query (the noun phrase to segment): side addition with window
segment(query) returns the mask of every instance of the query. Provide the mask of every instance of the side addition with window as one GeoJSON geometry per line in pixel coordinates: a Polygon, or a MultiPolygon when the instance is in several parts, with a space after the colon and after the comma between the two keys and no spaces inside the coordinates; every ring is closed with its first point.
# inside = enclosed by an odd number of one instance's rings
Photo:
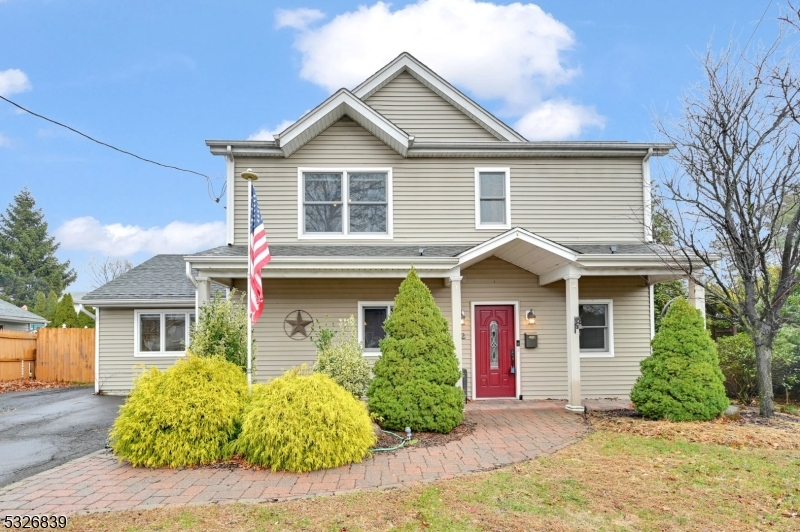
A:
{"type": "Polygon", "coordinates": [[[181,310],[136,310],[135,314],[134,331],[135,344],[134,357],[184,356],[189,340],[190,327],[195,323],[195,315],[193,311],[181,310]]]}

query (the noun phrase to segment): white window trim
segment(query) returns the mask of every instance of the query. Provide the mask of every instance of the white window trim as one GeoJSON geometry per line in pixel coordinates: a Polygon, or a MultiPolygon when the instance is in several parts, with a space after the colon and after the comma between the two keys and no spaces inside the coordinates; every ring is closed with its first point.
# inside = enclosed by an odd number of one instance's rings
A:
{"type": "Polygon", "coordinates": [[[475,228],[478,230],[486,230],[511,229],[511,208],[510,179],[510,167],[474,167],[475,193],[475,228]],[[480,197],[480,173],[484,173],[493,172],[501,172],[505,174],[505,193],[506,203],[505,216],[506,224],[485,224],[481,222],[480,197]]]}
{"type": "Polygon", "coordinates": [[[165,343],[165,331],[164,322],[166,314],[186,314],[186,328],[185,343],[187,347],[189,343],[190,327],[190,315],[195,313],[194,309],[140,309],[134,311],[134,358],[154,358],[177,357],[182,357],[186,355],[186,351],[163,351],[165,343]],[[140,352],[140,314],[157,314],[161,315],[160,340],[160,344],[162,351],[157,352],[140,352]]]}
{"type": "Polygon", "coordinates": [[[364,313],[364,308],[381,307],[387,307],[387,319],[391,313],[390,307],[394,306],[395,302],[393,301],[360,301],[358,304],[358,320],[357,324],[358,336],[358,342],[362,347],[364,357],[379,357],[381,354],[380,350],[376,348],[372,348],[368,349],[364,347],[365,343],[363,326],[365,318],[364,313]]]}
{"type": "Polygon", "coordinates": [[[299,240],[385,240],[393,238],[393,176],[391,167],[355,167],[298,167],[297,182],[297,232],[299,240]],[[303,174],[307,172],[330,173],[342,173],[343,179],[342,191],[343,195],[343,206],[347,205],[346,198],[348,194],[347,185],[348,179],[347,172],[371,172],[387,174],[387,230],[386,234],[376,233],[360,233],[352,234],[348,233],[349,228],[346,219],[343,224],[343,230],[342,234],[318,233],[304,233],[304,214],[303,209],[304,197],[303,174]]]}
{"type": "Polygon", "coordinates": [[[607,318],[608,322],[608,351],[584,350],[580,350],[580,358],[614,358],[614,332],[613,309],[613,299],[579,299],[579,305],[588,304],[604,304],[608,306],[608,314],[607,318]]]}

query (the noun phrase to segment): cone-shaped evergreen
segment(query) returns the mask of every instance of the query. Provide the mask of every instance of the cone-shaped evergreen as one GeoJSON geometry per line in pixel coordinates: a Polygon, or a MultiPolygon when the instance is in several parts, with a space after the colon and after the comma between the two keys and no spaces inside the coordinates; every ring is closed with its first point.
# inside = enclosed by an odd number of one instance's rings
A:
{"type": "Polygon", "coordinates": [[[412,269],[400,286],[392,313],[383,326],[387,336],[379,343],[382,355],[373,367],[374,376],[367,393],[370,411],[381,418],[383,427],[400,430],[407,426],[416,431],[433,431],[447,433],[463,421],[464,392],[455,386],[460,377],[459,366],[449,326],[437,306],[429,289],[412,269]]]}
{"type": "Polygon", "coordinates": [[[66,293],[57,304],[54,316],[48,326],[51,327],[61,327],[65,324],[67,328],[73,328],[78,327],[78,317],[74,308],[74,302],[71,294],[66,293]]]}
{"type": "Polygon", "coordinates": [[[723,384],[724,379],[720,366],[715,344],[703,327],[702,316],[685,300],[679,297],[671,306],[652,342],[652,355],[640,362],[642,375],[637,379],[631,393],[631,399],[637,410],[649,419],[665,419],[673,421],[708,420],[717,417],[729,404],[723,384]]]}

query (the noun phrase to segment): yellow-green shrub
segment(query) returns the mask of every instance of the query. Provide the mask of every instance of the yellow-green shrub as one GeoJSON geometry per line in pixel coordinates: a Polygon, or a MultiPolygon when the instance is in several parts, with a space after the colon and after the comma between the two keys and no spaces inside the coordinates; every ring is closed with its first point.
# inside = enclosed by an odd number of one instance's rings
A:
{"type": "Polygon", "coordinates": [[[138,378],[130,395],[122,407],[110,433],[110,443],[114,453],[134,466],[157,467],[178,467],[211,463],[227,457],[226,447],[238,432],[243,408],[247,393],[245,375],[238,366],[219,357],[202,357],[190,355],[165,371],[152,368],[138,378]]]}
{"type": "Polygon", "coordinates": [[[302,472],[336,467],[364,460],[376,440],[365,406],[351,394],[326,375],[318,373],[305,375],[302,370],[294,369],[265,385],[254,385],[251,400],[244,414],[241,433],[232,446],[236,453],[243,455],[251,463],[279,470],[302,472]]]}

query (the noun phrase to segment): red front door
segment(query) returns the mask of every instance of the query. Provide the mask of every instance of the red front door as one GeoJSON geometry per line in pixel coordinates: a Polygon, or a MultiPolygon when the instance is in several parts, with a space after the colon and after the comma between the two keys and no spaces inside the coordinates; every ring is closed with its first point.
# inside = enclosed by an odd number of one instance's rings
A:
{"type": "Polygon", "coordinates": [[[476,397],[481,398],[505,398],[516,397],[516,374],[511,372],[513,367],[516,371],[515,360],[512,355],[515,351],[515,321],[514,306],[510,305],[475,306],[475,329],[476,397]]]}

